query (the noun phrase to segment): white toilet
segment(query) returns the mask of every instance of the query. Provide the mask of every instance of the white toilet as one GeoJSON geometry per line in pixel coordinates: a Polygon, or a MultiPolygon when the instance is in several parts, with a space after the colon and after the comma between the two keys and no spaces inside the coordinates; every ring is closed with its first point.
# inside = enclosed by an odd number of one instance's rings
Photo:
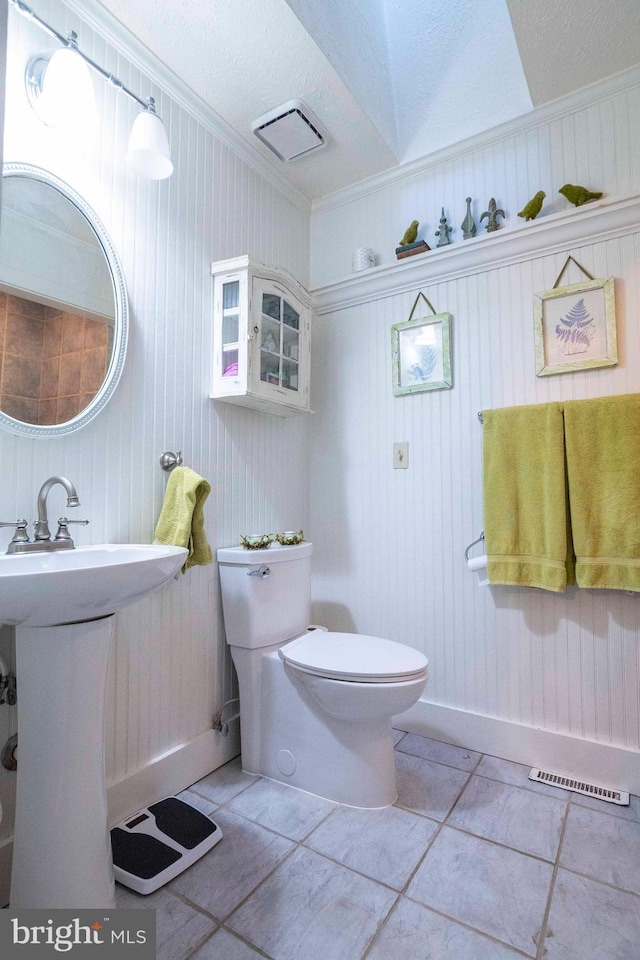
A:
{"type": "Polygon", "coordinates": [[[375,808],[392,804],[397,798],[391,719],[416,703],[426,684],[428,661],[424,655],[406,645],[374,637],[309,629],[310,599],[311,543],[292,546],[278,546],[256,550],[233,547],[218,550],[225,629],[238,677],[240,697],[242,764],[245,773],[259,774],[334,801],[360,807],[375,808]]]}

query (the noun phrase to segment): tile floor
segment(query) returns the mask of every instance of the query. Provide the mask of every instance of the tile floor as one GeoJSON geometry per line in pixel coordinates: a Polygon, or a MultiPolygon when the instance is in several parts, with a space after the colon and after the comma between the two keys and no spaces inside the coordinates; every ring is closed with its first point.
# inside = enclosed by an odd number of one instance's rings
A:
{"type": "Polygon", "coordinates": [[[632,797],[630,807],[621,807],[529,781],[527,767],[419,736],[395,732],[399,798],[395,806],[376,812],[344,807],[269,780],[244,775],[236,759],[195,784],[183,796],[220,824],[224,838],[210,853],[165,888],[146,898],[117,886],[118,906],[157,909],[158,960],[457,960],[638,960],[640,956],[640,798],[632,797]]]}

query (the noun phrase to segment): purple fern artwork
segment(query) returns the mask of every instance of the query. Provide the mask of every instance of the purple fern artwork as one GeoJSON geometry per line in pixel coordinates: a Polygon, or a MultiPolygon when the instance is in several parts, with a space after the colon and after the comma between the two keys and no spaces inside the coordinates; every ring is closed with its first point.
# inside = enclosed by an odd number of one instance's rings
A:
{"type": "Polygon", "coordinates": [[[555,329],[556,337],[563,345],[563,353],[567,356],[584,353],[589,349],[595,333],[594,320],[585,307],[584,299],[579,299],[565,316],[561,318],[555,329]]]}

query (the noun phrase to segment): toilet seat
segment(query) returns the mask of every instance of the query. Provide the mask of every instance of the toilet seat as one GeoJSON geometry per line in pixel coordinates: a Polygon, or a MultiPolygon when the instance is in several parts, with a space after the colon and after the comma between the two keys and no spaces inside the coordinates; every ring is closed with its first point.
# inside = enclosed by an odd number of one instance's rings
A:
{"type": "Polygon", "coordinates": [[[426,676],[428,662],[426,657],[418,651],[403,644],[381,638],[349,633],[313,632],[297,638],[281,647],[278,651],[280,658],[294,668],[313,675],[329,679],[365,683],[394,683],[419,679],[426,676]]]}

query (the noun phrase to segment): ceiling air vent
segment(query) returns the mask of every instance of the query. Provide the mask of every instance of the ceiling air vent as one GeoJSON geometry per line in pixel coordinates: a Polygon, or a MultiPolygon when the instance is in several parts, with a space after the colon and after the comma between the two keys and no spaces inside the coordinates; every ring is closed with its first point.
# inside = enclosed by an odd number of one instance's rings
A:
{"type": "Polygon", "coordinates": [[[304,102],[298,99],[293,99],[255,119],[251,126],[256,136],[282,160],[288,162],[298,159],[325,146],[330,137],[326,129],[304,102]]]}

